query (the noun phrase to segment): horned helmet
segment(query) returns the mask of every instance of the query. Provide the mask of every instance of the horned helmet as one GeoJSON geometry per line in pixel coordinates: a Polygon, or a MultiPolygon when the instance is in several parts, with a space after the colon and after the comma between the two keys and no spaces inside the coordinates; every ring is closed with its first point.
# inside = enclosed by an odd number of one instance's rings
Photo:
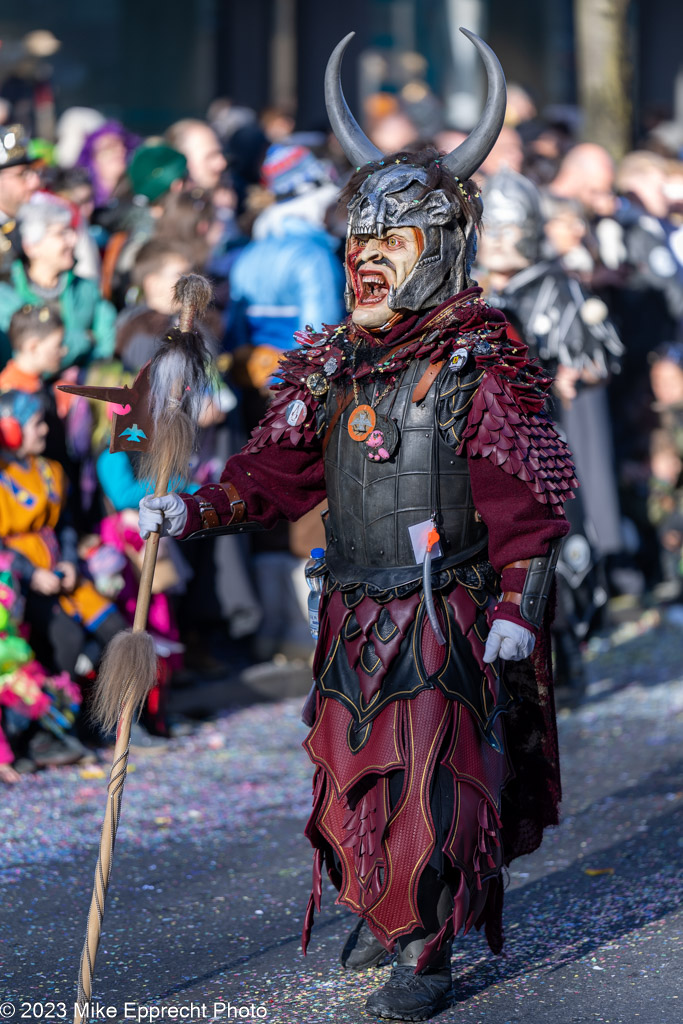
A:
{"type": "Polygon", "coordinates": [[[540,194],[535,184],[525,177],[508,168],[504,167],[488,178],[486,188],[486,207],[485,224],[486,230],[480,251],[480,264],[485,270],[494,271],[520,270],[539,260],[544,233],[544,221],[540,194]]]}
{"type": "MultiPolygon", "coordinates": [[[[349,215],[347,237],[369,235],[380,237],[393,228],[415,228],[421,235],[421,251],[412,269],[399,286],[390,288],[386,303],[391,311],[417,311],[436,306],[469,285],[471,268],[476,255],[476,223],[471,217],[465,218],[456,197],[442,188],[431,188],[429,167],[411,163],[410,155],[397,162],[384,160],[386,156],[364,134],[345,101],[340,76],[343,54],[354,33],[349,33],[332,51],[325,74],[325,99],[331,126],[348,160],[357,172],[368,166],[368,174],[348,204],[349,215]]],[[[493,148],[504,122],[506,103],[506,87],[504,73],[494,51],[474,33],[461,29],[478,50],[485,67],[488,83],[487,101],[479,122],[464,141],[449,154],[435,157],[453,176],[463,196],[473,197],[465,192],[465,185],[493,148]]],[[[351,313],[355,302],[347,261],[347,285],[345,295],[347,308],[351,313]]]]}

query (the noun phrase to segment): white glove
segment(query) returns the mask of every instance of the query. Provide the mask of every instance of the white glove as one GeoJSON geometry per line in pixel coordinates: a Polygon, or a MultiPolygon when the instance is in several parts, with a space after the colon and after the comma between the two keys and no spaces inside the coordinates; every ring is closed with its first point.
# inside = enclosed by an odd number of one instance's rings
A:
{"type": "Polygon", "coordinates": [[[184,502],[177,493],[173,492],[159,497],[145,496],[139,503],[139,528],[140,536],[145,540],[151,533],[160,532],[162,536],[168,535],[174,537],[180,535],[184,530],[187,520],[187,509],[184,502]]]}
{"type": "Polygon", "coordinates": [[[518,661],[529,657],[535,647],[535,636],[531,631],[520,625],[505,619],[495,619],[487,638],[483,661],[489,664],[499,657],[505,660],[518,661]]]}

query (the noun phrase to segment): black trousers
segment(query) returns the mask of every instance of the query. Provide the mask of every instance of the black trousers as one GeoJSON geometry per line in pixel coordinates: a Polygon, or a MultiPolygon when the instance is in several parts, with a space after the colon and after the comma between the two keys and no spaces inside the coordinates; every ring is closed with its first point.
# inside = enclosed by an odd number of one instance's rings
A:
{"type": "Polygon", "coordinates": [[[30,641],[37,658],[49,672],[56,673],[65,671],[73,676],[77,660],[81,653],[86,653],[93,664],[97,664],[106,645],[115,634],[128,627],[119,610],[114,610],[94,628],[90,629],[77,620],[67,615],[56,597],[28,592],[26,599],[25,619],[31,627],[30,641]]]}

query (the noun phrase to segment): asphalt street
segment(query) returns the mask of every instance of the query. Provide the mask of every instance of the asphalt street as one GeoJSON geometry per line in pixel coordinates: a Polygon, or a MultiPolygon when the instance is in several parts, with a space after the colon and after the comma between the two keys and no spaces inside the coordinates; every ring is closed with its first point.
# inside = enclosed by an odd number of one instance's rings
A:
{"type": "MultiPolygon", "coordinates": [[[[232,708],[192,737],[171,743],[160,753],[135,753],[126,788],[109,898],[95,974],[91,1020],[266,1020],[271,1024],[344,1024],[372,1020],[363,1014],[364,998],[388,975],[388,966],[349,976],[338,965],[338,952],[354,919],[334,903],[335,891],[327,887],[307,958],[300,954],[300,930],[310,885],[310,848],[301,834],[310,802],[310,767],[300,745],[306,730],[299,720],[301,697],[232,708]]],[[[683,1018],[681,930],[683,767],[683,628],[649,614],[590,647],[588,699],[579,710],[559,716],[564,780],[563,824],[548,834],[540,851],[513,864],[506,896],[506,948],[502,957],[493,957],[478,934],[457,940],[453,960],[457,1002],[436,1020],[472,1024],[679,1024],[683,1018]]],[[[0,1020],[70,1020],[107,786],[104,769],[96,767],[44,771],[0,792],[0,1020]]]]}

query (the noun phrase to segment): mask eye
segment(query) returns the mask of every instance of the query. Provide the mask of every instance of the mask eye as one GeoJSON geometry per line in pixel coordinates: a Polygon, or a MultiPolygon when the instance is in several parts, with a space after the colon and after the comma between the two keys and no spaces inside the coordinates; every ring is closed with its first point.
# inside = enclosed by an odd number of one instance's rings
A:
{"type": "Polygon", "coordinates": [[[402,240],[397,236],[390,236],[387,240],[386,244],[388,248],[392,249],[396,249],[402,245],[402,240]]]}

